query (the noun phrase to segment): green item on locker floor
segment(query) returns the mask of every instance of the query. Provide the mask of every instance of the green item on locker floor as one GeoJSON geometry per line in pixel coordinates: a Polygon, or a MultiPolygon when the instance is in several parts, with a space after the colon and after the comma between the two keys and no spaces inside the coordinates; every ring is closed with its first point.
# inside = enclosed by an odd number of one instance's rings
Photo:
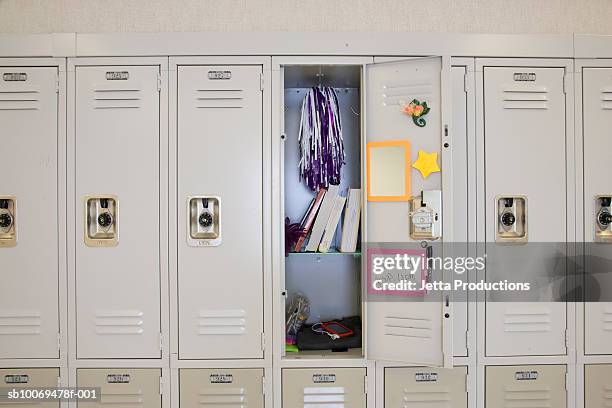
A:
{"type": "Polygon", "coordinates": [[[286,349],[285,347],[286,352],[299,352],[297,345],[286,344],[286,349]]]}

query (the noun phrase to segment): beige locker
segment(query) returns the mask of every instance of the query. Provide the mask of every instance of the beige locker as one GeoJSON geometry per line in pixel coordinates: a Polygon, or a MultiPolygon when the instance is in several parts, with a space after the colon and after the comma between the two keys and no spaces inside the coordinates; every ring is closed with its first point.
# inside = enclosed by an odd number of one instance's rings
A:
{"type": "Polygon", "coordinates": [[[309,408],[313,407],[354,408],[366,407],[365,380],[366,368],[308,368],[306,369],[284,369],[282,376],[282,392],[283,408],[309,408]]]}
{"type": "Polygon", "coordinates": [[[492,366],[486,367],[486,402],[485,406],[490,408],[511,407],[531,408],[544,407],[565,408],[567,404],[566,379],[566,365],[534,365],[532,366],[492,366]]]}
{"type": "MultiPolygon", "coordinates": [[[[8,368],[6,369],[0,369],[0,376],[1,380],[0,387],[5,389],[0,394],[3,398],[7,395],[8,389],[39,388],[54,388],[58,386],[60,374],[59,368],[8,368]]],[[[59,407],[59,400],[58,402],[38,403],[30,402],[0,403],[0,405],[17,406],[20,408],[46,408],[59,407]]]]}
{"type": "Polygon", "coordinates": [[[160,384],[161,370],[155,368],[137,369],[115,368],[103,368],[101,369],[77,369],[77,385],[80,387],[100,387],[100,399],[96,402],[79,402],[77,405],[84,407],[92,407],[100,405],[110,405],[114,407],[131,408],[135,406],[142,406],[148,408],[161,408],[161,395],[160,384]]]}
{"type": "Polygon", "coordinates": [[[263,379],[264,373],[263,369],[181,369],[179,372],[180,406],[187,408],[199,406],[206,407],[219,407],[264,408],[264,386],[263,379]]]}
{"type": "Polygon", "coordinates": [[[466,385],[467,367],[458,367],[451,369],[443,369],[424,367],[413,368],[397,367],[385,368],[384,385],[385,408],[419,408],[425,406],[429,408],[467,408],[467,389],[466,385]]]}
{"type": "Polygon", "coordinates": [[[612,406],[612,364],[603,364],[599,365],[585,365],[585,408],[603,408],[612,406]]]}

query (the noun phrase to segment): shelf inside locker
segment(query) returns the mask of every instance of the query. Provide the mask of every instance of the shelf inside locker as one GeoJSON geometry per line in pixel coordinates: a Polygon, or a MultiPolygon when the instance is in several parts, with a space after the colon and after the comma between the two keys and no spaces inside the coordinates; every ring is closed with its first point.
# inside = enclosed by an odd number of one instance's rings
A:
{"type": "Polygon", "coordinates": [[[290,353],[286,353],[285,358],[290,360],[309,359],[360,359],[364,357],[362,348],[354,348],[344,352],[336,352],[329,350],[308,350],[290,353]]]}
{"type": "Polygon", "coordinates": [[[328,252],[291,252],[287,255],[292,256],[306,256],[315,257],[324,256],[322,257],[329,256],[347,256],[360,257],[362,252],[342,252],[335,250],[331,250],[328,252]]]}

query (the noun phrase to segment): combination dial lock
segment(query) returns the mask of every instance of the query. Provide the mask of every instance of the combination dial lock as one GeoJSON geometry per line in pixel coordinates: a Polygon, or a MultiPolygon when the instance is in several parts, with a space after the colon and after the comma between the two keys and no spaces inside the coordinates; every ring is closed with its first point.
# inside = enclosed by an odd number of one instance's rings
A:
{"type": "Polygon", "coordinates": [[[11,227],[12,223],[13,223],[13,219],[11,215],[7,213],[3,213],[1,214],[0,215],[0,228],[4,228],[5,229],[11,227]]]}
{"type": "Polygon", "coordinates": [[[513,226],[516,222],[516,218],[514,214],[510,212],[506,212],[502,214],[501,218],[501,222],[504,226],[509,227],[513,226]]]}
{"type": "Polygon", "coordinates": [[[213,216],[208,212],[203,212],[199,217],[198,221],[201,226],[205,228],[206,228],[210,227],[213,223],[213,216]]]}
{"type": "Polygon", "coordinates": [[[102,213],[98,216],[97,221],[100,226],[104,228],[110,227],[113,221],[112,215],[107,212],[103,212],[105,213],[102,213]]]}
{"type": "Polygon", "coordinates": [[[599,224],[603,227],[608,227],[611,223],[612,225],[612,214],[605,210],[601,210],[598,216],[598,220],[599,224]]]}

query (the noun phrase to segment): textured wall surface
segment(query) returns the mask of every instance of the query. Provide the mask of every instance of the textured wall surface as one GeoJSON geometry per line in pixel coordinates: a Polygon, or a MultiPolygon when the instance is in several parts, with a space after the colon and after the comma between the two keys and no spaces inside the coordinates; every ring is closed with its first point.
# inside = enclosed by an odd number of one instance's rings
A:
{"type": "Polygon", "coordinates": [[[577,33],[612,34],[612,0],[221,0],[0,0],[0,32],[25,33],[68,32],[133,32],[186,31],[425,31],[481,33],[577,33]]]}

